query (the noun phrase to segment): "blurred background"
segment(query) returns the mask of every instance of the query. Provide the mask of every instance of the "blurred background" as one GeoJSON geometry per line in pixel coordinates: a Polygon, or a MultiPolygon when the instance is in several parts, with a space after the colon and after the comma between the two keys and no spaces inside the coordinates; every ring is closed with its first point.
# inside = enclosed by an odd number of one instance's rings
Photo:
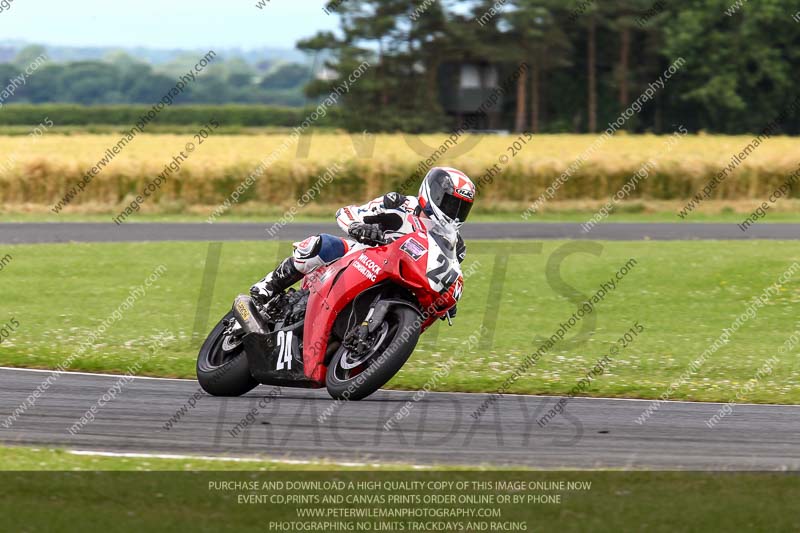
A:
{"type": "MultiPolygon", "coordinates": [[[[200,79],[175,103],[180,106],[237,104],[271,106],[272,114],[254,108],[254,118],[240,113],[225,121],[230,126],[282,126],[301,108],[328,94],[338,76],[348,74],[362,59],[371,62],[371,71],[345,99],[327,125],[361,131],[442,131],[479,108],[482,92],[490,91],[523,62],[530,66],[528,74],[475,128],[582,134],[603,129],[680,56],[687,62],[659,93],[658,98],[624,125],[628,132],[665,132],[680,122],[693,132],[742,133],[757,131],[795,99],[800,45],[800,7],[793,0],[770,0],[751,5],[745,0],[697,0],[693,1],[619,0],[613,2],[529,0],[459,1],[342,0],[329,2],[271,0],[224,7],[214,2],[192,2],[191,10],[145,2],[114,8],[119,17],[106,17],[104,4],[84,1],[76,4],[96,4],[96,15],[87,18],[77,6],[46,6],[53,18],[45,23],[38,17],[23,25],[27,12],[38,11],[37,3],[17,0],[0,17],[4,35],[17,34],[20,38],[0,40],[0,80],[18,76],[35,58],[45,53],[48,62],[4,104],[72,104],[90,106],[153,104],[197,58],[212,48],[219,54],[200,79]],[[212,14],[224,9],[224,25],[212,14]]],[[[784,132],[797,134],[800,123],[797,109],[787,119],[784,132]]],[[[23,115],[6,111],[0,115],[3,124],[20,123],[23,115]]],[[[92,114],[92,120],[115,124],[114,113],[92,114]]]]}
{"type": "MultiPolygon", "coordinates": [[[[174,156],[176,146],[212,119],[219,124],[213,139],[194,155],[141,211],[144,216],[206,217],[272,153],[271,161],[225,216],[278,218],[334,161],[345,160],[335,188],[327,188],[301,216],[326,216],[334,205],[400,187],[410,190],[420,181],[420,164],[436,153],[435,163],[455,165],[478,177],[490,171],[518,132],[536,134],[497,172],[504,186],[487,187],[479,216],[531,220],[585,219],[649,160],[658,164],[655,173],[613,209],[621,218],[679,221],[685,219],[739,221],[797,168],[798,148],[791,136],[800,133],[800,104],[796,87],[800,60],[800,9],[793,0],[681,0],[556,1],[546,0],[337,0],[332,2],[261,0],[231,6],[203,0],[187,5],[166,5],[152,0],[113,8],[93,0],[66,5],[46,3],[47,19],[40,16],[44,4],[17,0],[3,3],[0,22],[5,38],[0,43],[0,151],[13,155],[0,163],[0,215],[7,221],[30,213],[44,219],[101,216],[116,213],[174,156]],[[104,167],[88,189],[56,211],[51,210],[114,143],[158,104],[141,135],[104,167]],[[692,197],[749,145],[750,149],[731,169],[729,179],[690,212],[681,211],[692,197]],[[158,102],[206,56],[208,64],[163,105],[158,102]],[[565,172],[568,179],[543,203],[530,207],[565,172]],[[660,137],[673,135],[681,140],[670,144],[660,137]],[[455,131],[454,146],[442,146],[455,131]],[[301,124],[301,139],[290,135],[301,124]]],[[[797,206],[793,190],[773,210],[773,220],[794,220],[797,206]]]]}

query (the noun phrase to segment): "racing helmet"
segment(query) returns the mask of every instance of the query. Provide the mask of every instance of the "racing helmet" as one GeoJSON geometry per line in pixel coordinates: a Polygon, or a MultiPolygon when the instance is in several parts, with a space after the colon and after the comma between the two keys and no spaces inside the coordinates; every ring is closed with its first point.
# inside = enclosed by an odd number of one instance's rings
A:
{"type": "Polygon", "coordinates": [[[467,175],[457,169],[445,167],[433,167],[427,174],[423,180],[419,190],[419,205],[422,211],[431,219],[442,224],[454,224],[457,229],[465,222],[473,205],[476,189],[475,185],[467,175]]]}

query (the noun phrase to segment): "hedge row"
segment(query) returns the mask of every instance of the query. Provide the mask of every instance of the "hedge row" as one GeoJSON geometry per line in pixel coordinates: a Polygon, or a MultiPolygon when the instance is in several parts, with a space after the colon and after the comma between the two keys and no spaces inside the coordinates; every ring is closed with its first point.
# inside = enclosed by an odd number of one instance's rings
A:
{"type": "MultiPolygon", "coordinates": [[[[213,117],[223,126],[266,127],[270,126],[293,127],[302,123],[315,108],[298,108],[258,105],[172,105],[161,109],[155,118],[150,122],[162,125],[206,124],[213,117]]],[[[139,118],[151,111],[154,106],[134,105],[86,106],[71,104],[47,104],[35,105],[20,104],[3,106],[0,112],[0,126],[29,125],[38,125],[46,116],[57,126],[83,126],[97,124],[133,126],[139,118]]],[[[327,111],[327,115],[317,120],[315,125],[328,126],[335,125],[338,115],[337,109],[327,111]]]]}

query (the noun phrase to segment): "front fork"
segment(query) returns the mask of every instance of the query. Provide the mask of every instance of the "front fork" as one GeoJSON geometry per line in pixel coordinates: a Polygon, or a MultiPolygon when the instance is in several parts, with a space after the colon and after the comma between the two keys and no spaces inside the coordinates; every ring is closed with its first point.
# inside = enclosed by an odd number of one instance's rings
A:
{"type": "Polygon", "coordinates": [[[380,303],[380,293],[375,296],[372,302],[365,318],[362,323],[348,331],[345,336],[343,344],[348,349],[355,353],[360,353],[367,350],[371,347],[370,339],[371,335],[384,320],[388,307],[377,310],[380,303]]]}
{"type": "MultiPolygon", "coordinates": [[[[422,318],[422,314],[418,306],[406,300],[394,298],[381,299],[379,294],[373,301],[367,314],[363,322],[352,331],[354,335],[358,335],[358,338],[365,338],[375,333],[384,321],[389,309],[395,305],[401,305],[409,307],[415,311],[422,318]]],[[[348,332],[345,342],[350,335],[348,332]]]]}

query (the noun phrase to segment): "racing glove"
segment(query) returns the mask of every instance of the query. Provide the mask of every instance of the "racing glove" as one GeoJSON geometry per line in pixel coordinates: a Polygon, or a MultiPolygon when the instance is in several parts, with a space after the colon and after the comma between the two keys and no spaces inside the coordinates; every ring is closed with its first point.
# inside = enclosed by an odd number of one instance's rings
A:
{"type": "Polygon", "coordinates": [[[456,255],[459,263],[463,262],[466,256],[466,247],[463,239],[459,232],[456,244],[456,255]]]}
{"type": "Polygon", "coordinates": [[[359,242],[367,244],[378,243],[384,242],[383,232],[378,224],[370,224],[355,222],[348,227],[348,234],[359,242]]]}

